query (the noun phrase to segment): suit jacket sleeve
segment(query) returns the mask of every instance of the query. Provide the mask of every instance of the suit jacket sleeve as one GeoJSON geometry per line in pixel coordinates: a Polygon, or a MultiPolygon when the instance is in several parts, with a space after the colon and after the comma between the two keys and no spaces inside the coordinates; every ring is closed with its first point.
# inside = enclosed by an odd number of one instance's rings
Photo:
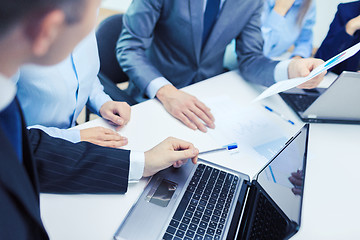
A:
{"type": "Polygon", "coordinates": [[[274,71],[275,67],[278,63],[278,61],[274,61],[268,58],[263,55],[263,43],[264,43],[261,31],[261,21],[262,7],[263,1],[257,1],[257,5],[254,4],[254,11],[252,16],[249,20],[246,25],[236,39],[236,51],[238,58],[240,72],[245,79],[251,82],[261,84],[265,86],[269,86],[275,83],[274,76],[274,71]]]}
{"type": "Polygon", "coordinates": [[[59,138],[55,138],[51,137],[44,132],[38,129],[31,129],[29,132],[29,139],[31,146],[33,156],[36,162],[39,178],[41,192],[54,193],[122,193],[126,192],[128,184],[129,166],[129,159],[130,151],[103,147],[86,142],[81,142],[75,144],[59,138]]]}
{"type": "Polygon", "coordinates": [[[123,30],[117,44],[116,52],[119,63],[124,71],[135,84],[140,91],[140,95],[144,95],[145,90],[149,83],[156,78],[163,76],[151,63],[146,56],[145,52],[147,48],[149,48],[153,40],[153,31],[161,13],[161,9],[162,1],[152,1],[133,1],[127,12],[123,17],[123,30]]]}

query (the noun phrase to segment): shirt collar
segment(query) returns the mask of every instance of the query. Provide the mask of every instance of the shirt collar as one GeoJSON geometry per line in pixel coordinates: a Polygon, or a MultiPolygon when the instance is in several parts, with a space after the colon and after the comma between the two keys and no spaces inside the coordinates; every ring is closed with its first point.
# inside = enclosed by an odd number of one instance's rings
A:
{"type": "Polygon", "coordinates": [[[12,80],[5,77],[4,75],[0,74],[0,112],[6,108],[14,99],[16,94],[17,89],[16,86],[12,80]]]}

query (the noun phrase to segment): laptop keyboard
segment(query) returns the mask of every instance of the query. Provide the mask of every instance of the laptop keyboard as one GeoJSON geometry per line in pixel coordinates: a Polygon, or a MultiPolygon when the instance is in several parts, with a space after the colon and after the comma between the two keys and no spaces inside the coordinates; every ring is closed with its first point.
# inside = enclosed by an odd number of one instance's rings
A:
{"type": "Polygon", "coordinates": [[[203,239],[220,239],[223,232],[226,220],[239,179],[237,176],[203,164],[199,164],[180,203],[163,237],[164,240],[194,239],[198,240],[203,239]]]}
{"type": "Polygon", "coordinates": [[[282,98],[288,102],[292,103],[294,107],[295,107],[297,111],[303,112],[319,97],[316,95],[310,95],[292,94],[280,94],[282,98]]]}
{"type": "Polygon", "coordinates": [[[280,214],[266,197],[261,193],[257,204],[255,218],[251,230],[249,239],[259,240],[264,239],[268,240],[275,239],[285,239],[283,235],[286,231],[287,225],[286,221],[280,214]]]}

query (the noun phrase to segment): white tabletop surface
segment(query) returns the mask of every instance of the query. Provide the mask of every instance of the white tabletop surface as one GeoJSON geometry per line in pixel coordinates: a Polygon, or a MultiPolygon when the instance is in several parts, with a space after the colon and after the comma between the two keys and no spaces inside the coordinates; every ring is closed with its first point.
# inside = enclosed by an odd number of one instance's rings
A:
{"type": "MultiPolygon", "coordinates": [[[[360,229],[357,224],[360,214],[360,194],[358,190],[360,161],[360,125],[325,124],[311,124],[310,129],[309,144],[302,217],[301,230],[291,239],[360,239],[360,229]]],[[[58,240],[84,239],[93,240],[103,239],[110,240],[121,222],[146,185],[148,179],[143,179],[138,183],[130,184],[127,194],[121,195],[67,195],[41,194],[41,209],[43,221],[51,239],[58,240]]],[[[144,151],[149,149],[169,136],[181,138],[192,142],[201,148],[205,145],[213,145],[215,141],[206,134],[190,130],[168,114],[157,100],[150,100],[132,107],[131,122],[119,132],[129,138],[127,149],[144,151]]],[[[229,72],[196,84],[183,89],[187,92],[197,96],[201,100],[210,99],[220,95],[230,98],[233,104],[240,108],[248,106],[255,107],[265,104],[274,108],[295,122],[294,126],[269,113],[270,119],[289,137],[298,131],[304,125],[300,120],[286,105],[279,96],[272,96],[259,103],[251,104],[251,101],[265,88],[246,83],[237,72],[229,72]]],[[[237,169],[251,176],[262,166],[254,163],[251,159],[243,159],[235,164],[237,169]]],[[[232,161],[226,162],[222,160],[228,156],[224,153],[207,154],[206,159],[225,165],[234,166],[232,161]]],[[[109,126],[101,118],[78,126],[82,128],[97,126],[109,126]]]]}

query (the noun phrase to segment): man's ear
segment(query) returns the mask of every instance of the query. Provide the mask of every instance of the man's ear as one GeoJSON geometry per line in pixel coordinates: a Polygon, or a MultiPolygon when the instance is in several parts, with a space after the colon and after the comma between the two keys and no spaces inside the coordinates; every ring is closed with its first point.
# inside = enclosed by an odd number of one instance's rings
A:
{"type": "Polygon", "coordinates": [[[65,16],[63,11],[59,10],[53,10],[45,15],[40,21],[37,28],[33,34],[33,38],[32,51],[35,56],[40,57],[46,54],[54,41],[55,41],[58,35],[61,34],[61,31],[65,24],[65,16]]]}

